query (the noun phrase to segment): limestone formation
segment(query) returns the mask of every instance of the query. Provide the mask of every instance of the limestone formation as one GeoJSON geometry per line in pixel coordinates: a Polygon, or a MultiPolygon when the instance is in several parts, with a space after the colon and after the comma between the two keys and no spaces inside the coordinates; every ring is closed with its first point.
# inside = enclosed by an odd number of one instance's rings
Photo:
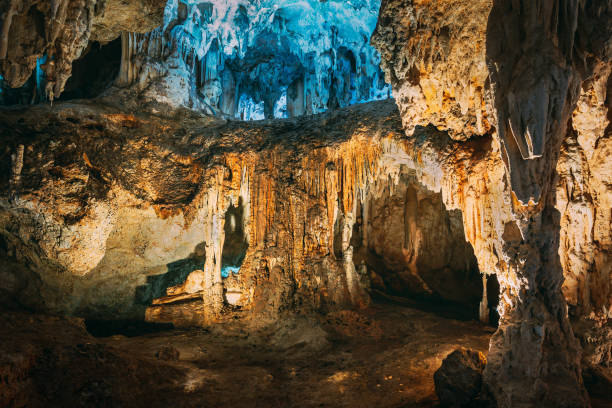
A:
{"type": "MultiPolygon", "coordinates": [[[[368,307],[373,291],[466,305],[485,323],[495,294],[487,290],[488,282],[499,282],[499,327],[491,339],[481,390],[500,407],[589,407],[581,371],[590,365],[594,373],[612,362],[612,212],[612,124],[612,0],[383,0],[371,43],[380,51],[382,68],[396,100],[367,104],[314,116],[297,117],[361,101],[372,85],[374,52],[368,47],[356,58],[364,38],[321,37],[323,53],[291,29],[294,6],[285,4],[277,11],[232,6],[218,21],[236,25],[208,27],[215,5],[170,1],[163,27],[144,35],[158,20],[160,1],[10,1],[0,4],[0,70],[9,86],[21,85],[34,69],[44,69],[48,95],[59,96],[71,71],[71,64],[93,40],[104,42],[123,34],[118,86],[99,100],[0,110],[0,294],[34,310],[101,318],[135,317],[182,326],[207,325],[247,315],[254,321],[274,321],[283,312],[335,312],[339,309],[368,307]],[[241,114],[237,72],[243,74],[244,93],[265,100],[264,117],[287,116],[291,119],[246,123],[222,118],[252,119],[253,103],[241,114]],[[285,115],[270,115],[281,88],[287,88],[285,115]],[[275,74],[259,83],[250,76],[264,71],[275,74]],[[295,56],[282,45],[312,50],[295,56]],[[266,58],[279,51],[278,65],[266,58]],[[258,29],[253,39],[246,27],[258,29]],[[251,17],[271,17],[263,23],[251,17]]],[[[335,2],[300,2],[296,9],[341,7],[335,2]]],[[[347,7],[370,14],[375,1],[352,1],[347,7]]]]}
{"type": "Polygon", "coordinates": [[[64,105],[57,108],[40,107],[35,123],[28,120],[30,110],[14,111],[3,117],[5,141],[14,145],[18,133],[48,135],[60,120],[66,127],[65,139],[60,144],[44,136],[26,140],[21,187],[3,199],[3,235],[13,260],[32,263],[16,296],[35,306],[79,314],[138,313],[155,297],[170,296],[155,303],[167,304],[177,295],[182,299],[202,297],[213,317],[219,313],[226,301],[264,314],[300,303],[316,309],[367,304],[370,276],[381,276],[389,290],[477,305],[480,297],[480,283],[476,262],[466,240],[459,215],[447,212],[439,194],[441,178],[421,185],[417,180],[425,174],[440,174],[443,170],[421,160],[429,155],[449,155],[451,140],[429,129],[426,138],[404,139],[393,103],[386,102],[312,119],[250,125],[220,122],[187,113],[172,117],[126,113],[84,105],[64,105]],[[278,298],[273,304],[265,289],[268,285],[278,298]],[[112,142],[124,137],[129,132],[128,145],[112,142]],[[221,274],[230,264],[238,273],[221,274]],[[42,295],[34,299],[26,294],[38,290],[42,295]],[[31,247],[32,233],[40,244],[31,247]]]}
{"type": "Polygon", "coordinates": [[[185,2],[170,0],[165,10],[163,25],[147,34],[124,33],[122,67],[118,83],[123,93],[136,92],[140,101],[154,101],[203,111],[211,114],[245,120],[293,117],[390,97],[391,88],[384,81],[379,65],[380,56],[368,41],[375,26],[380,0],[345,1],[293,0],[248,0],[232,1],[222,0],[185,2]]]}
{"type": "Polygon", "coordinates": [[[460,348],[449,354],[443,361],[441,366],[434,375],[436,391],[442,406],[451,408],[458,407],[466,407],[473,406],[482,389],[482,374],[486,364],[486,358],[481,352],[460,348]]]}
{"type": "MultiPolygon", "coordinates": [[[[390,0],[382,3],[379,22],[371,42],[380,50],[387,79],[391,81],[407,132],[417,132],[417,126],[432,124],[459,140],[476,140],[480,134],[492,134],[491,159],[499,162],[497,166],[482,168],[477,178],[463,180],[461,189],[472,194],[464,203],[452,184],[441,186],[447,207],[461,205],[467,237],[473,246],[480,270],[496,274],[501,287],[500,326],[492,341],[484,380],[501,407],[540,404],[544,406],[588,406],[580,374],[580,349],[569,323],[565,298],[577,305],[576,296],[584,296],[593,280],[611,281],[607,249],[598,257],[580,248],[595,241],[589,223],[606,223],[605,232],[597,237],[606,249],[611,241],[608,217],[610,188],[590,178],[587,157],[600,149],[605,152],[609,133],[605,111],[610,104],[605,90],[609,75],[612,2],[546,1],[521,1],[433,2],[390,0]],[[568,122],[590,136],[588,154],[570,141],[576,137],[568,122]],[[573,192],[597,189],[593,203],[573,192]],[[573,220],[560,221],[558,206],[573,220]],[[566,191],[558,190],[557,168],[566,191]],[[564,297],[561,291],[564,276],[568,278],[564,297]],[[574,238],[579,231],[588,231],[579,239],[574,238]],[[578,170],[568,175],[568,165],[578,170]],[[580,274],[580,283],[576,284],[575,273],[580,274]]],[[[610,296],[607,282],[595,290],[597,300],[585,297],[590,318],[578,311],[572,319],[589,321],[588,334],[575,322],[584,344],[586,361],[601,361],[608,358],[609,334],[605,324],[610,296]]],[[[449,172],[450,181],[464,173],[462,165],[449,172]]],[[[610,167],[597,159],[594,168],[610,167]]]]}
{"type": "Polygon", "coordinates": [[[160,24],[165,1],[161,0],[59,0],[49,1],[27,0],[7,0],[0,3],[0,74],[11,88],[19,87],[23,85],[35,69],[39,61],[44,60],[43,68],[46,76],[45,92],[48,98],[52,100],[61,94],[72,70],[72,62],[80,57],[90,41],[107,42],[119,36],[121,31],[126,30],[140,32],[147,32],[160,24]]]}
{"type": "Polygon", "coordinates": [[[612,360],[612,328],[608,320],[612,318],[612,239],[611,235],[612,215],[610,211],[612,207],[612,169],[610,158],[612,153],[610,96],[612,92],[612,68],[609,64],[596,71],[595,75],[583,84],[580,97],[572,118],[572,126],[562,144],[556,171],[558,175],[555,197],[555,205],[560,217],[559,257],[564,273],[563,291],[569,307],[569,312],[575,331],[582,343],[584,362],[591,364],[609,364],[612,360]]]}

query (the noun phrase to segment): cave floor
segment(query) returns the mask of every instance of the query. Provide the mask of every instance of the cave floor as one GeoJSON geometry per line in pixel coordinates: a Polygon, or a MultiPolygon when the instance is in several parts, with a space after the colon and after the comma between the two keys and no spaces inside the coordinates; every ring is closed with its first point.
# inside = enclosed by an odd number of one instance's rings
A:
{"type": "Polygon", "coordinates": [[[432,376],[444,357],[459,345],[485,352],[493,329],[474,321],[459,321],[410,307],[389,302],[377,302],[366,310],[333,312],[326,315],[292,315],[272,324],[240,320],[203,329],[173,329],[129,337],[123,335],[95,338],[85,331],[82,320],[3,312],[1,319],[0,340],[3,345],[0,355],[0,369],[5,379],[5,401],[10,397],[16,406],[22,401],[24,406],[113,406],[298,407],[420,407],[437,406],[432,376]],[[169,346],[180,353],[178,360],[158,358],[160,351],[169,346]]]}

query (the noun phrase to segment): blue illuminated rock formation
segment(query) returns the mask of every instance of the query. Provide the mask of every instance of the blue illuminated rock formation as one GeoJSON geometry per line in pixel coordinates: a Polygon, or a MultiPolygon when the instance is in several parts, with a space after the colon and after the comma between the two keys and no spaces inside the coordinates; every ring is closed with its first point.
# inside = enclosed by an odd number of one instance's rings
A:
{"type": "Polygon", "coordinates": [[[325,1],[315,0],[169,0],[165,10],[164,25],[148,34],[124,34],[122,63],[119,85],[137,87],[143,100],[153,100],[175,106],[183,106],[245,120],[295,116],[320,112],[357,103],[387,98],[391,92],[379,67],[379,54],[368,42],[376,24],[380,0],[325,1]]]}

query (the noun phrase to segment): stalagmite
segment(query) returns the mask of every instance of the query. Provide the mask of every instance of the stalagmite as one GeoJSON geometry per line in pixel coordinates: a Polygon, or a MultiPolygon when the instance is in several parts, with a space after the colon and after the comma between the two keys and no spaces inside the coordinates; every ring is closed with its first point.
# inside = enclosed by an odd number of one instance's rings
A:
{"type": "Polygon", "coordinates": [[[355,216],[353,212],[350,212],[343,217],[342,227],[342,260],[345,272],[348,290],[350,294],[351,300],[354,305],[358,305],[363,304],[364,298],[359,282],[359,277],[353,261],[353,248],[350,244],[353,228],[355,221],[355,216]]]}
{"type": "Polygon", "coordinates": [[[489,309],[487,293],[487,275],[482,273],[483,292],[481,301],[479,305],[479,320],[483,323],[488,324],[490,318],[489,313],[489,309]]]}
{"type": "Polygon", "coordinates": [[[19,186],[21,179],[21,173],[23,168],[24,152],[24,144],[18,145],[15,153],[11,154],[11,187],[15,188],[19,186]]]}
{"type": "MultiPolygon", "coordinates": [[[[554,195],[557,163],[564,139],[572,137],[567,125],[572,122],[581,83],[589,84],[599,67],[610,65],[610,49],[604,45],[611,34],[609,22],[612,9],[608,1],[588,5],[573,1],[560,1],[554,6],[545,1],[457,1],[415,2],[407,0],[389,0],[383,4],[372,42],[381,52],[383,69],[392,86],[408,134],[416,133],[419,126],[433,126],[444,131],[463,149],[473,144],[475,151],[487,150],[488,159],[474,163],[480,170],[470,169],[457,162],[441,187],[447,208],[461,208],[466,236],[474,248],[480,270],[496,274],[501,292],[499,328],[492,338],[483,380],[500,407],[529,406],[589,406],[581,374],[580,346],[570,325],[565,295],[560,291],[564,276],[573,273],[560,265],[558,251],[560,228],[554,195]],[[489,148],[477,147],[479,141],[488,140],[489,148]],[[502,164],[500,171],[491,166],[491,160],[502,164]]],[[[602,343],[588,335],[582,338],[584,343],[602,343]]],[[[428,161],[420,152],[419,161],[428,161]]]]}
{"type": "MultiPolygon", "coordinates": [[[[213,342],[202,327],[268,338],[239,349],[235,372],[243,355],[270,347],[291,360],[289,373],[277,373],[285,362],[247,367],[254,383],[243,383],[240,404],[262,405],[242,398],[253,388],[264,393],[289,379],[316,378],[317,395],[351,397],[384,371],[392,370],[414,386],[397,385],[385,371],[379,392],[370,392],[375,406],[422,385],[430,394],[417,404],[434,401],[430,379],[413,377],[411,369],[429,372],[455,344],[438,342],[440,326],[465,344],[465,328],[489,333],[499,313],[499,325],[491,336],[474,340],[486,354],[471,371],[465,359],[447,360],[443,394],[470,375],[468,406],[588,408],[596,379],[612,363],[612,280],[610,99],[612,92],[612,0],[398,0],[328,1],[306,0],[215,1],[151,0],[6,0],[0,7],[0,103],[38,105],[0,108],[0,316],[35,315],[33,319],[10,318],[0,343],[11,341],[13,329],[37,321],[36,312],[87,319],[63,324],[90,328],[107,319],[174,324],[213,342]],[[334,355],[359,336],[362,343],[352,355],[382,351],[366,337],[381,339],[385,349],[420,353],[418,365],[393,352],[360,365],[334,355]],[[425,302],[438,332],[424,333],[411,304],[425,302]],[[61,99],[79,97],[81,82],[97,91],[91,101],[61,99]],[[440,323],[435,313],[466,316],[468,321],[440,323]],[[382,303],[368,309],[371,292],[401,305],[382,303]],[[300,376],[311,367],[323,368],[324,375],[300,376]],[[386,311],[405,320],[397,332],[392,320],[386,311]],[[321,356],[302,366],[299,355],[321,356]],[[392,95],[395,101],[360,103],[392,95]],[[39,101],[42,88],[54,106],[39,101]]],[[[67,362],[105,355],[83,335],[76,346],[25,348],[15,342],[0,360],[0,406],[9,401],[29,406],[31,390],[52,389],[29,380],[67,362]]],[[[218,373],[212,357],[233,347],[188,350],[186,335],[177,342],[184,360],[162,366],[170,376],[178,369],[171,397],[188,395],[215,404],[205,393],[225,388],[207,384],[218,373]]],[[[97,397],[116,387],[104,372],[94,386],[76,374],[78,395],[97,397]]],[[[290,389],[264,403],[291,407],[297,401],[290,389]]],[[[113,336],[114,353],[131,340],[113,336]]],[[[143,375],[167,363],[148,361],[143,375]]],[[[397,397],[391,405],[413,403],[397,397]]]]}

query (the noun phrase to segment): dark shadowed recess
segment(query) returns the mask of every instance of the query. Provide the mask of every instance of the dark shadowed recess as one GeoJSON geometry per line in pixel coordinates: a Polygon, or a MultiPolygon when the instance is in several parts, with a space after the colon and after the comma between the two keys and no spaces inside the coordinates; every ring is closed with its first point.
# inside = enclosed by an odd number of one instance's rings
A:
{"type": "MultiPolygon", "coordinates": [[[[440,194],[429,191],[408,172],[402,172],[400,184],[377,197],[369,197],[366,205],[357,200],[356,222],[353,226],[350,245],[354,248],[353,261],[357,271],[367,271],[369,277],[374,298],[403,304],[446,317],[459,320],[479,320],[479,305],[483,296],[483,280],[472,246],[467,242],[464,231],[461,212],[457,210],[447,211],[440,194]],[[368,231],[364,237],[364,213],[368,218],[368,231]]],[[[495,274],[487,277],[487,291],[490,325],[497,326],[498,321],[497,307],[499,299],[499,287],[495,274]]],[[[334,239],[334,254],[337,260],[342,258],[341,243],[342,217],[338,217],[334,239]]]]}
{"type": "Polygon", "coordinates": [[[116,335],[122,335],[128,337],[134,337],[171,330],[175,327],[170,323],[151,323],[140,320],[108,320],[86,319],[85,322],[85,327],[90,334],[95,337],[108,337],[116,335]]]}
{"type": "MultiPolygon", "coordinates": [[[[192,271],[203,268],[205,256],[205,244],[201,243],[195,247],[193,251],[187,258],[178,260],[167,264],[167,273],[148,276],[145,284],[135,288],[134,304],[139,306],[149,306],[153,299],[165,296],[167,287],[178,285],[185,281],[187,277],[192,271]]],[[[115,335],[123,335],[128,337],[132,337],[154,333],[169,330],[175,327],[171,324],[164,324],[144,322],[144,314],[141,319],[127,319],[111,320],[89,319],[85,321],[86,327],[89,333],[96,337],[107,337],[115,335]]],[[[144,313],[145,308],[141,307],[142,313],[144,313]]]]}
{"type": "Polygon", "coordinates": [[[121,56],[121,38],[117,39],[106,44],[101,44],[97,42],[90,43],[88,47],[80,58],[73,62],[72,73],[66,84],[65,89],[58,100],[63,100],[93,98],[98,96],[108,88],[110,87],[117,77],[119,71],[121,56]]]}
{"type": "Polygon", "coordinates": [[[244,209],[241,197],[237,206],[230,205],[225,215],[225,226],[224,224],[225,238],[222,253],[222,271],[226,268],[234,268],[234,271],[241,266],[246,254],[248,247],[248,243],[246,239],[244,225],[244,209]]]}
{"type": "MultiPolygon", "coordinates": [[[[58,99],[62,101],[74,99],[90,99],[99,96],[113,84],[119,72],[121,53],[121,39],[119,38],[106,44],[95,42],[90,43],[79,58],[72,63],[72,74],[66,83],[64,91],[58,99]]],[[[4,106],[37,104],[47,101],[44,88],[45,84],[45,75],[44,68],[47,61],[46,55],[38,60],[36,68],[23,86],[16,88],[10,88],[0,76],[0,105],[4,106]]]]}

